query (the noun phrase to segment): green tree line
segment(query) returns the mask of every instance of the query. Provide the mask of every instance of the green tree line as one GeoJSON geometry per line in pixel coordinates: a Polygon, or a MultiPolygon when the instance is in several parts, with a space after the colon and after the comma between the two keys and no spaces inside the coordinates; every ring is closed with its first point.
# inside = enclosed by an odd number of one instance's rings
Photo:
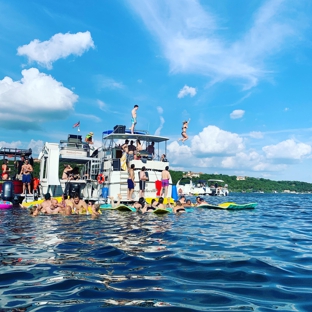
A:
{"type": "MultiPolygon", "coordinates": [[[[221,174],[201,174],[199,178],[192,178],[193,182],[197,184],[199,180],[203,181],[207,181],[209,179],[214,179],[223,180],[224,184],[228,184],[229,191],[232,192],[270,192],[283,192],[284,190],[288,190],[292,192],[312,192],[312,185],[311,183],[296,181],[273,181],[268,179],[260,178],[246,177],[245,180],[236,180],[236,176],[232,176],[221,174]]],[[[171,175],[173,184],[177,184],[178,180],[182,178],[184,173],[181,171],[174,171],[170,170],[171,175]]]]}

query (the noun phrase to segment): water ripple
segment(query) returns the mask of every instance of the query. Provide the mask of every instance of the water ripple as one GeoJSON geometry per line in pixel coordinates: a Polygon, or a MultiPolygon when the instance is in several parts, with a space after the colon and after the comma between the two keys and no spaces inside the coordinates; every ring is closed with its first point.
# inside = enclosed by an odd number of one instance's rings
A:
{"type": "MultiPolygon", "coordinates": [[[[257,209],[241,211],[194,209],[193,213],[161,216],[112,211],[105,211],[99,219],[92,219],[87,216],[43,216],[32,218],[19,208],[0,212],[0,261],[1,265],[0,284],[0,311],[89,311],[97,309],[113,310],[122,307],[121,311],[135,311],[139,308],[172,311],[312,311],[312,226],[311,217],[312,195],[250,194],[232,194],[230,200],[238,203],[259,202],[257,209]]],[[[224,202],[224,197],[206,198],[213,204],[224,202]]]]}

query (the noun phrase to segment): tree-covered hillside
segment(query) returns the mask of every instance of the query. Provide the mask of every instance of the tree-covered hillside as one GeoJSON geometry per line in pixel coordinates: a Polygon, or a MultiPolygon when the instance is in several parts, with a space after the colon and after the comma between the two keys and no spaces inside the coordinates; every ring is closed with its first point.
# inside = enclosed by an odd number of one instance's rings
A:
{"type": "MultiPolygon", "coordinates": [[[[229,184],[228,185],[230,192],[243,192],[241,191],[250,192],[256,192],[260,191],[267,192],[271,192],[275,191],[278,192],[282,192],[286,190],[293,192],[312,192],[312,184],[310,183],[295,181],[273,181],[268,179],[247,177],[243,180],[237,181],[235,176],[231,176],[220,174],[201,174],[199,178],[192,178],[193,182],[196,183],[200,180],[217,179],[223,180],[225,184],[229,184]]],[[[178,180],[182,178],[184,172],[178,171],[170,171],[174,185],[178,180]]]]}

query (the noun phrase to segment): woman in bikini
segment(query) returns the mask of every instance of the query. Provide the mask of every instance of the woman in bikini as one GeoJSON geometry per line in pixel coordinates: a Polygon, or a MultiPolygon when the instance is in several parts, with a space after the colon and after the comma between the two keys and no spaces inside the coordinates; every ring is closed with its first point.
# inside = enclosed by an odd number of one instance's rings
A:
{"type": "Polygon", "coordinates": [[[3,160],[2,169],[2,180],[8,180],[10,168],[8,168],[8,160],[6,159],[3,160]]]}
{"type": "Polygon", "coordinates": [[[180,201],[176,201],[176,204],[174,208],[173,207],[173,212],[176,213],[181,213],[186,212],[186,211],[183,205],[180,201]]]}
{"type": "Polygon", "coordinates": [[[190,119],[187,121],[183,121],[182,132],[181,131],[182,138],[181,138],[177,141],[181,141],[183,142],[187,140],[188,138],[188,136],[186,132],[188,127],[188,125],[190,121],[190,119]]]}
{"type": "Polygon", "coordinates": [[[152,199],[151,201],[151,205],[146,208],[147,213],[149,211],[155,211],[157,209],[158,201],[157,203],[156,199],[152,199]]]}

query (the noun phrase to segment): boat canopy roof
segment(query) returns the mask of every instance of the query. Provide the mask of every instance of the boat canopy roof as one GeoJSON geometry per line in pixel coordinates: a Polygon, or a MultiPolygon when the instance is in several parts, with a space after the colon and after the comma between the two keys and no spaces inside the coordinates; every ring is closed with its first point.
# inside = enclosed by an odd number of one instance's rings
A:
{"type": "Polygon", "coordinates": [[[12,148],[0,147],[0,155],[7,156],[8,158],[15,157],[26,156],[30,156],[32,153],[32,149],[26,149],[12,148]]]}
{"type": "Polygon", "coordinates": [[[162,142],[170,140],[168,139],[170,138],[147,134],[142,131],[138,131],[133,134],[132,135],[129,130],[129,134],[127,130],[126,133],[116,133],[115,134],[113,130],[103,131],[103,139],[106,140],[117,140],[119,139],[124,140],[128,139],[129,140],[134,140],[138,139],[141,141],[145,141],[158,143],[162,142]]]}
{"type": "Polygon", "coordinates": [[[213,179],[209,179],[208,182],[225,182],[223,180],[213,179]]]}

